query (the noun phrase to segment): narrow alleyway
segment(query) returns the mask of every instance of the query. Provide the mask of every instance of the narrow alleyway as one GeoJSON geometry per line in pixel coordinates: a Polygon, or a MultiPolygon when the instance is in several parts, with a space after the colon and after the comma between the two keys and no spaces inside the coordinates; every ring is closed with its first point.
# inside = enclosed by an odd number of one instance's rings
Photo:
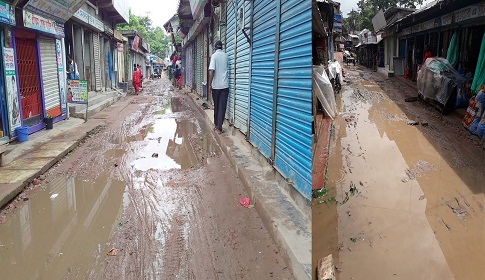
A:
{"type": "Polygon", "coordinates": [[[347,76],[345,86],[336,99],[341,112],[334,123],[335,129],[331,138],[328,171],[328,194],[313,201],[313,262],[332,253],[339,279],[482,279],[485,274],[485,215],[484,211],[485,199],[485,150],[476,137],[469,134],[461,125],[461,120],[454,114],[443,116],[432,107],[421,101],[405,102],[405,98],[415,96],[415,92],[397,82],[395,78],[388,78],[360,66],[346,67],[347,76]]]}
{"type": "Polygon", "coordinates": [[[269,279],[294,279],[254,207],[244,208],[239,203],[240,197],[249,196],[212,134],[212,127],[208,126],[190,98],[173,89],[165,77],[146,84],[141,96],[129,96],[93,117],[105,121],[106,125],[100,129],[47,173],[38,187],[30,187],[0,213],[0,269],[4,279],[269,279]]]}

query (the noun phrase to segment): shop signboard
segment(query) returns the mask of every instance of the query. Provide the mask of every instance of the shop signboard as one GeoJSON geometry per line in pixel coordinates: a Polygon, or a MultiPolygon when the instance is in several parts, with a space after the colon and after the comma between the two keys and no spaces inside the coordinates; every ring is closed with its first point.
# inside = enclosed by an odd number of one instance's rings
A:
{"type": "Polygon", "coordinates": [[[459,10],[454,12],[454,14],[455,22],[459,22],[471,19],[483,17],[485,16],[485,4],[478,4],[476,5],[472,5],[459,10]]]}
{"type": "Polygon", "coordinates": [[[105,31],[105,27],[102,21],[98,20],[98,19],[91,15],[87,12],[81,9],[80,9],[76,11],[73,16],[76,18],[92,27],[101,32],[103,32],[105,31]]]}
{"type": "Polygon", "coordinates": [[[198,18],[198,17],[203,10],[203,7],[201,7],[205,4],[206,0],[190,0],[190,5],[193,18],[198,18]]]}
{"type": "Polygon", "coordinates": [[[56,21],[63,23],[73,16],[73,14],[88,0],[29,0],[23,8],[43,16],[54,19],[56,21]]]}
{"type": "Polygon", "coordinates": [[[449,13],[441,17],[441,22],[442,26],[448,25],[452,23],[453,17],[453,12],[452,12],[450,13],[449,13]]]}
{"type": "Polygon", "coordinates": [[[32,29],[51,34],[57,35],[56,24],[55,20],[48,19],[30,12],[26,10],[23,10],[23,18],[24,26],[32,29]]]}
{"type": "Polygon", "coordinates": [[[122,53],[123,51],[124,53],[124,48],[123,43],[117,43],[117,48],[118,52],[122,53]]]}
{"type": "Polygon", "coordinates": [[[333,31],[338,33],[342,33],[342,21],[343,23],[342,15],[340,14],[334,14],[333,31]]]}
{"type": "Polygon", "coordinates": [[[88,84],[87,80],[69,80],[68,78],[67,83],[67,99],[68,103],[76,103],[87,104],[88,102],[88,84]]]}
{"type": "Polygon", "coordinates": [[[61,41],[58,39],[56,39],[56,51],[57,67],[58,71],[59,87],[60,96],[61,108],[62,115],[67,115],[66,91],[66,78],[64,74],[63,64],[62,49],[61,41]]]}
{"type": "Polygon", "coordinates": [[[132,48],[134,51],[138,51],[139,41],[140,41],[140,37],[136,36],[135,36],[133,40],[132,48]]]}
{"type": "Polygon", "coordinates": [[[16,25],[14,8],[10,5],[1,1],[0,2],[0,22],[6,24],[12,25],[16,25]]]}
{"type": "Polygon", "coordinates": [[[10,130],[13,134],[16,128],[21,126],[21,117],[20,113],[18,89],[16,75],[16,66],[14,52],[14,48],[4,48],[4,64],[5,76],[6,92],[6,96],[8,116],[10,130]]]}

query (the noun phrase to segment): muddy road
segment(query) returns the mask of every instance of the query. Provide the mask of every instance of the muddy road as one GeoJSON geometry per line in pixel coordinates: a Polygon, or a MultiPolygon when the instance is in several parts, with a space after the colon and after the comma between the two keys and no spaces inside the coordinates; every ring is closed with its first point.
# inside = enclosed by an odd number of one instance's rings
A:
{"type": "Polygon", "coordinates": [[[239,204],[239,198],[246,196],[246,191],[212,134],[212,130],[189,97],[173,89],[164,78],[146,84],[141,96],[129,96],[93,117],[105,121],[103,125],[77,148],[43,176],[40,184],[25,191],[1,213],[0,236],[0,270],[4,279],[294,279],[253,207],[245,208],[239,204]]]}
{"type": "Polygon", "coordinates": [[[432,107],[423,102],[405,102],[405,98],[415,96],[414,92],[391,79],[364,68],[351,66],[346,68],[348,82],[336,99],[341,112],[334,123],[336,129],[331,139],[328,172],[328,194],[313,201],[313,261],[333,253],[338,279],[483,279],[485,258],[485,173],[484,169],[485,155],[483,144],[461,127],[461,119],[454,115],[443,116],[432,107]]]}

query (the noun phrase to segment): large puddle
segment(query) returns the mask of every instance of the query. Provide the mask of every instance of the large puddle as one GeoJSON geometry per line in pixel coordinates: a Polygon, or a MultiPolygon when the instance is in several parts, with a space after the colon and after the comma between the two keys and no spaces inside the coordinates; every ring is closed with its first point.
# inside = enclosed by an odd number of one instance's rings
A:
{"type": "MultiPolygon", "coordinates": [[[[204,121],[196,119],[187,112],[189,108],[184,97],[170,98],[160,97],[157,104],[152,105],[153,112],[146,116],[134,115],[125,120],[127,131],[123,129],[97,136],[100,142],[95,147],[105,151],[93,165],[81,167],[90,170],[103,170],[95,181],[85,181],[72,177],[58,177],[36,189],[25,193],[29,199],[15,202],[4,218],[4,223],[0,224],[0,269],[3,279],[25,279],[102,278],[109,249],[110,239],[117,228],[127,226],[120,220],[124,209],[134,203],[153,203],[160,213],[152,213],[165,218],[173,211],[171,204],[178,195],[164,184],[170,180],[169,174],[149,177],[147,171],[183,170],[203,166],[213,157],[221,155],[221,150],[204,121]],[[157,202],[133,201],[133,195],[144,195],[146,185],[157,191],[157,202]],[[120,171],[124,174],[120,177],[134,185],[126,186],[125,182],[111,179],[111,171],[120,171]],[[170,200],[162,205],[157,204],[163,200],[170,200]],[[139,193],[132,190],[139,189],[139,193]]],[[[157,219],[155,239],[163,241],[167,238],[165,224],[157,219]]],[[[100,153],[94,149],[91,153],[100,153]]]]}
{"type": "Polygon", "coordinates": [[[318,256],[313,261],[332,253],[339,272],[339,279],[411,279],[479,279],[485,275],[485,234],[484,197],[485,179],[482,158],[475,158],[484,153],[471,154],[454,147],[463,147],[463,141],[454,138],[440,122],[434,122],[429,112],[415,113],[406,112],[382,93],[381,86],[371,81],[360,81],[352,88],[348,87],[342,94],[341,114],[335,121],[337,134],[334,138],[328,169],[329,195],[314,206],[313,215],[314,254],[318,256]],[[337,205],[328,203],[328,198],[335,198],[337,205]],[[409,125],[409,121],[418,121],[418,125],[409,125]],[[357,188],[357,193],[352,195],[352,187],[357,188]]]}
{"type": "Polygon", "coordinates": [[[125,187],[124,182],[109,180],[106,176],[102,176],[93,182],[82,181],[75,178],[58,178],[47,184],[45,189],[27,193],[29,199],[19,203],[6,220],[0,227],[0,270],[2,274],[1,279],[34,279],[95,278],[97,273],[102,269],[106,255],[110,248],[106,246],[112,232],[118,225],[117,218],[122,208],[122,198],[125,187]]]}

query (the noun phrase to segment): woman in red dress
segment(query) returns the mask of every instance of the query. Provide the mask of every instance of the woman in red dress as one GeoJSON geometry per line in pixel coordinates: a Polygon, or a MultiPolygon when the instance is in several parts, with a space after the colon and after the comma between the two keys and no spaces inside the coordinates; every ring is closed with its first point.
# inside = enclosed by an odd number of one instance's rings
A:
{"type": "Polygon", "coordinates": [[[135,64],[132,75],[132,84],[135,90],[135,94],[137,94],[138,96],[140,84],[141,77],[140,74],[135,64]]]}

